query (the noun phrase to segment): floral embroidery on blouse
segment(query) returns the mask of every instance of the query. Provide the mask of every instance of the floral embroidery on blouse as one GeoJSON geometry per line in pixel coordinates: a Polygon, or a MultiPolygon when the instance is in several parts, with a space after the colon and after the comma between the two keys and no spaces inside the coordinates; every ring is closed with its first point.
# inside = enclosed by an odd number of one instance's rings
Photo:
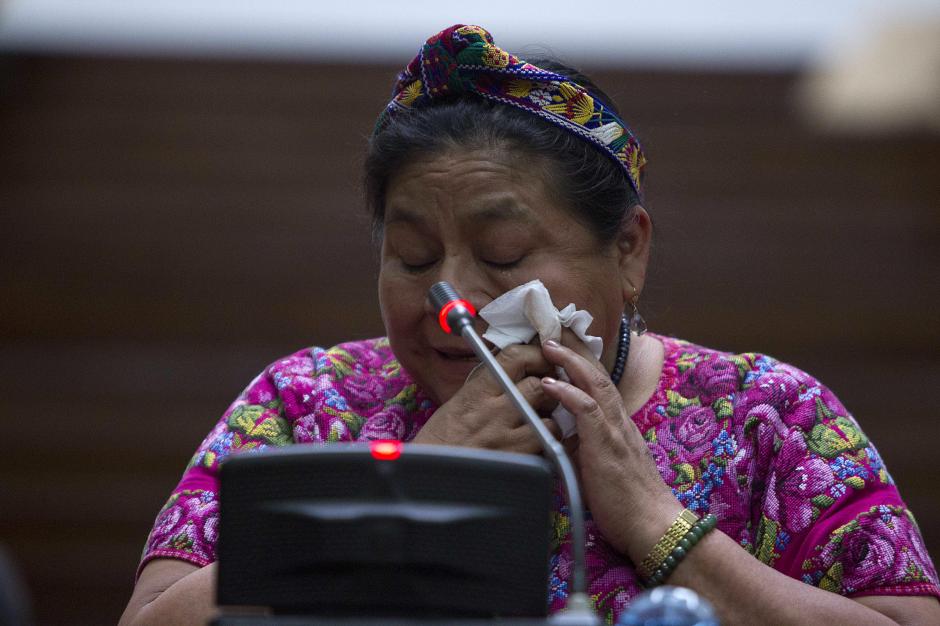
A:
{"type": "MultiPolygon", "coordinates": [[[[767,565],[816,587],[846,595],[940,595],[937,575],[911,513],[907,510],[877,451],[833,393],[805,372],[761,354],[727,354],[675,339],[656,336],[665,346],[665,362],[657,391],[632,418],[645,439],[661,475],[683,505],[700,514],[711,512],[718,516],[718,528],[767,565]]],[[[144,550],[141,566],[154,557],[173,557],[204,565],[214,561],[218,510],[218,465],[228,454],[296,443],[329,443],[388,438],[411,441],[436,408],[395,359],[385,338],[300,351],[268,366],[232,404],[196,451],[181,481],[158,516],[144,550]]],[[[612,549],[587,511],[586,549],[589,589],[599,615],[612,624],[641,590],[632,562],[612,549]]],[[[571,563],[568,511],[561,490],[555,486],[548,604],[552,613],[565,607],[571,563]]]]}

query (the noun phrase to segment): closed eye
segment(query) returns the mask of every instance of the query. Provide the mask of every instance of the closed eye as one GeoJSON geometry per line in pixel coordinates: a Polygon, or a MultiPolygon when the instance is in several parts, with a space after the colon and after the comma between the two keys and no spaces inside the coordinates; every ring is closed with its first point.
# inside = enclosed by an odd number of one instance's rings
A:
{"type": "Polygon", "coordinates": [[[506,262],[500,261],[483,261],[489,266],[501,270],[508,270],[512,269],[517,266],[523,261],[523,257],[510,261],[506,262]]]}
{"type": "Polygon", "coordinates": [[[416,264],[406,263],[404,260],[400,261],[401,265],[406,272],[413,273],[419,273],[427,270],[431,268],[437,262],[433,261],[422,263],[416,264]]]}

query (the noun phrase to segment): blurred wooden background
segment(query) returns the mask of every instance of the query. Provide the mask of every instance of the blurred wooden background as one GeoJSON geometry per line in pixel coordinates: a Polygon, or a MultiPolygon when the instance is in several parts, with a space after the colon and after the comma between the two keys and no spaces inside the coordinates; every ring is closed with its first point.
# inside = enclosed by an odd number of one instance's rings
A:
{"type": "MultiPolygon", "coordinates": [[[[40,624],[115,623],[130,594],[135,566],[150,525],[192,452],[232,399],[269,361],[298,348],[382,334],[374,287],[376,272],[359,185],[361,155],[375,116],[384,104],[396,67],[24,55],[0,57],[0,420],[0,542],[7,544],[26,576],[40,624]]],[[[940,467],[934,462],[940,426],[932,400],[940,372],[940,258],[940,136],[847,137],[819,134],[793,113],[792,90],[797,74],[611,70],[594,72],[644,139],[650,155],[648,203],[658,231],[655,267],[641,307],[652,329],[724,349],[768,352],[814,373],[835,390],[873,438],[917,517],[935,557],[940,556],[940,467]]]]}

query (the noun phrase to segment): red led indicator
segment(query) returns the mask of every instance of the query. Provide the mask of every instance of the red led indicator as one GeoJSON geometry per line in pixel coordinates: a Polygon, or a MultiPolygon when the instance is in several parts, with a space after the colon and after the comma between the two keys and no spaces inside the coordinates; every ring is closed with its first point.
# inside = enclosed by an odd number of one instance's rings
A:
{"type": "Polygon", "coordinates": [[[473,316],[477,315],[473,306],[467,300],[457,299],[449,302],[443,306],[439,314],[439,324],[444,331],[449,334],[452,332],[449,324],[447,321],[447,317],[450,311],[455,307],[459,305],[465,308],[473,316]]]}
{"type": "Polygon", "coordinates": [[[370,442],[370,451],[372,456],[377,460],[396,460],[401,456],[402,448],[402,442],[397,440],[375,440],[370,442]]]}

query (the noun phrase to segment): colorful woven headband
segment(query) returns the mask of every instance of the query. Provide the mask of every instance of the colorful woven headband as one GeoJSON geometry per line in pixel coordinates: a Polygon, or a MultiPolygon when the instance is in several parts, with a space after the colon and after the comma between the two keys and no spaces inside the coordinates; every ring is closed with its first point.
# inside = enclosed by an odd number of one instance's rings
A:
{"type": "Polygon", "coordinates": [[[594,144],[614,159],[624,170],[634,190],[641,196],[640,174],[647,161],[639,143],[621,119],[584,88],[562,75],[534,66],[496,47],[490,34],[483,27],[458,24],[444,30],[428,39],[419,53],[397,78],[392,99],[377,121],[376,132],[384,128],[397,112],[428,106],[436,99],[468,92],[530,112],[594,144]]]}

